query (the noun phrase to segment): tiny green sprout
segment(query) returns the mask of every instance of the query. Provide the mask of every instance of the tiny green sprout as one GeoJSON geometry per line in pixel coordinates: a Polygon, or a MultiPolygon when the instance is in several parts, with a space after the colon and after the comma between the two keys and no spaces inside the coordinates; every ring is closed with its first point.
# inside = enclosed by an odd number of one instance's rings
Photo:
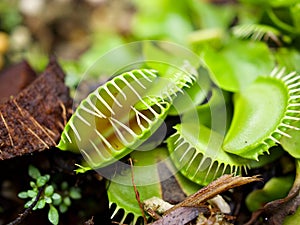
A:
{"type": "Polygon", "coordinates": [[[48,219],[52,224],[57,225],[59,222],[59,213],[65,213],[68,209],[71,204],[71,199],[81,199],[81,193],[79,187],[69,187],[68,183],[64,181],[60,186],[60,190],[57,189],[55,184],[49,184],[50,178],[51,178],[49,174],[41,175],[40,171],[34,166],[30,165],[28,172],[29,176],[35,180],[30,181],[30,185],[31,189],[19,193],[18,197],[22,199],[26,199],[31,198],[25,203],[24,207],[27,208],[32,207],[32,210],[43,209],[48,204],[49,206],[48,219]]]}

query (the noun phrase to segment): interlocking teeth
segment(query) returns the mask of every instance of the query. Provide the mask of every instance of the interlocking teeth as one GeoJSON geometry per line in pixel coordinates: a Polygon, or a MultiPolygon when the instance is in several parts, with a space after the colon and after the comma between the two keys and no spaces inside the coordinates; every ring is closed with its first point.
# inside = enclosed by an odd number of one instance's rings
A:
{"type": "Polygon", "coordinates": [[[289,103],[289,107],[300,107],[300,103],[289,103]]]}
{"type": "Polygon", "coordinates": [[[111,83],[116,89],[118,92],[119,93],[124,97],[124,100],[127,100],[127,96],[126,95],[123,91],[122,88],[121,88],[116,84],[114,80],[112,80],[111,83]]]}
{"type": "Polygon", "coordinates": [[[92,126],[91,125],[82,115],[81,117],[80,111],[78,111],[77,116],[80,120],[88,126],[92,126]]]}
{"type": "MultiPolygon", "coordinates": [[[[278,144],[280,143],[279,140],[278,140],[272,136],[268,137],[274,142],[278,144]]],[[[265,142],[264,143],[265,145],[269,145],[265,142]]]]}
{"type": "Polygon", "coordinates": [[[292,89],[289,91],[289,95],[290,94],[296,93],[300,91],[300,88],[294,88],[296,89],[292,89]]]}
{"type": "Polygon", "coordinates": [[[79,142],[80,140],[81,142],[81,137],[77,129],[73,123],[70,123],[70,126],[76,136],[79,142]]]}
{"type": "Polygon", "coordinates": [[[114,78],[98,88],[82,101],[78,108],[69,121],[62,135],[61,141],[58,146],[59,148],[77,151],[82,153],[87,160],[92,166],[97,167],[105,166],[129,153],[136,146],[140,145],[154,130],[158,128],[165,117],[170,106],[177,94],[182,91],[182,84],[194,82],[194,75],[184,74],[177,74],[175,78],[170,80],[161,92],[155,90],[154,95],[149,96],[147,93],[153,93],[147,89],[151,89],[154,81],[160,82],[157,71],[150,69],[141,69],[124,73],[114,78]]]}
{"type": "Polygon", "coordinates": [[[289,109],[285,112],[290,113],[292,113],[295,114],[293,113],[298,114],[300,113],[300,110],[293,110],[289,109]]]}
{"type": "MultiPolygon", "coordinates": [[[[169,147],[170,154],[177,168],[186,176],[193,181],[201,185],[205,185],[225,173],[229,173],[236,174],[240,173],[245,165],[239,162],[232,158],[229,159],[227,154],[221,149],[218,150],[213,147],[210,150],[208,146],[205,145],[206,141],[202,140],[196,141],[195,132],[191,131],[194,126],[186,128],[184,132],[181,130],[182,126],[176,125],[175,128],[177,131],[167,139],[168,149],[169,147]],[[196,142],[190,141],[195,140],[196,142]],[[212,152],[208,152],[211,150],[212,152]]],[[[201,131],[202,127],[200,130],[200,138],[201,136],[201,131]]]]}
{"type": "Polygon", "coordinates": [[[105,86],[103,88],[106,92],[113,100],[113,102],[117,104],[119,107],[123,107],[121,103],[119,101],[111,92],[108,88],[109,87],[105,86]]]}
{"type": "Polygon", "coordinates": [[[274,68],[270,75],[271,77],[275,77],[275,78],[279,79],[283,76],[285,72],[285,68],[278,69],[280,68],[277,67],[275,68],[274,68]]]}
{"type": "Polygon", "coordinates": [[[300,128],[290,125],[289,124],[281,123],[281,125],[279,125],[287,128],[296,130],[300,130],[300,128]]]}
{"type": "Polygon", "coordinates": [[[294,72],[292,72],[286,75],[282,78],[281,79],[282,81],[286,81],[290,79],[296,75],[296,74],[295,70],[294,72]]]}
{"type": "MultiPolygon", "coordinates": [[[[299,96],[300,88],[300,76],[294,71],[290,73],[286,74],[285,73],[285,68],[280,68],[276,67],[271,73],[270,76],[282,81],[288,90],[289,99],[288,100],[288,105],[284,115],[282,121],[275,130],[272,135],[268,136],[270,140],[277,144],[280,144],[280,137],[285,136],[283,137],[291,138],[291,136],[284,131],[281,130],[285,129],[300,130],[300,128],[292,125],[290,125],[290,123],[296,121],[300,121],[300,102],[298,102],[300,99],[300,94],[299,96]],[[275,135],[273,134],[277,134],[277,136],[275,135]]],[[[265,149],[267,149],[271,146],[266,142],[263,142],[263,145],[268,147],[265,149]]]]}
{"type": "Polygon", "coordinates": [[[284,116],[284,119],[290,120],[299,121],[300,119],[300,118],[292,116],[286,116],[288,115],[284,116]]]}
{"type": "Polygon", "coordinates": [[[281,42],[279,38],[278,37],[280,34],[280,32],[272,27],[266,25],[256,24],[246,24],[244,25],[238,25],[234,27],[233,28],[233,33],[236,37],[245,39],[249,38],[253,40],[258,41],[264,40],[266,41],[269,39],[273,40],[273,41],[279,45],[281,45],[281,42]]]}
{"type": "Polygon", "coordinates": [[[86,101],[88,104],[94,111],[91,110],[85,107],[83,103],[81,107],[82,108],[87,112],[93,114],[93,115],[98,117],[101,118],[106,118],[106,115],[105,115],[96,107],[94,103],[92,103],[90,98],[87,98],[86,101]]]}
{"type": "Polygon", "coordinates": [[[94,131],[97,135],[100,140],[110,149],[114,149],[113,148],[109,141],[96,129],[94,129],[94,131]]]}

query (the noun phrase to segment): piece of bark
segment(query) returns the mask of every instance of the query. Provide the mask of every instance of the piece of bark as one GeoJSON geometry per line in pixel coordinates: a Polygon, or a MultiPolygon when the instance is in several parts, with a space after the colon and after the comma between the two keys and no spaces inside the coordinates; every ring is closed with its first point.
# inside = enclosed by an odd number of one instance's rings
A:
{"type": "Polygon", "coordinates": [[[151,223],[151,225],[183,225],[188,223],[193,220],[199,215],[199,211],[197,208],[191,207],[179,207],[181,208],[177,208],[173,211],[163,217],[159,220],[155,222],[151,223]]]}
{"type": "Polygon", "coordinates": [[[7,68],[3,70],[0,74],[0,103],[3,103],[8,100],[10,96],[15,96],[36,79],[37,76],[35,72],[25,60],[23,60],[23,61],[7,68]]]}
{"type": "Polygon", "coordinates": [[[251,177],[243,177],[228,175],[223,175],[223,176],[212,182],[207,186],[201,189],[195,193],[189,196],[184,200],[171,208],[165,212],[163,216],[158,220],[150,224],[153,225],[171,225],[169,224],[183,225],[195,219],[203,209],[205,209],[204,203],[208,200],[216,196],[221,193],[233,188],[247,184],[256,181],[260,181],[261,179],[255,176],[251,177]]]}
{"type": "Polygon", "coordinates": [[[219,194],[224,192],[230,189],[250,183],[256,181],[260,181],[261,179],[256,176],[250,177],[234,176],[227,174],[225,174],[205,187],[204,187],[195,193],[189,196],[184,200],[173,207],[164,213],[166,214],[180,207],[196,207],[200,205],[210,199],[211,199],[219,194]]]}
{"type": "Polygon", "coordinates": [[[71,111],[72,101],[69,95],[69,89],[65,86],[64,81],[65,74],[64,73],[54,58],[50,62],[45,71],[39,76],[26,88],[16,96],[1,104],[0,107],[0,160],[8,159],[17,156],[47,149],[56,145],[60,137],[60,135],[69,116],[71,111]]]}

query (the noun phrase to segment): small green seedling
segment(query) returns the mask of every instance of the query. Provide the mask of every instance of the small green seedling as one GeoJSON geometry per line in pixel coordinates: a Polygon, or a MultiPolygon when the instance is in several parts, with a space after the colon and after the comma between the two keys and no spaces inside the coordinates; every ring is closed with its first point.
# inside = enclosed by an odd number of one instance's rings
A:
{"type": "Polygon", "coordinates": [[[41,175],[40,171],[34,166],[30,165],[28,171],[30,177],[35,180],[30,182],[31,189],[19,193],[17,197],[24,199],[30,198],[30,200],[25,203],[24,207],[28,208],[34,204],[33,210],[41,209],[45,208],[46,204],[50,205],[49,206],[48,219],[52,224],[57,225],[59,222],[59,213],[65,213],[68,209],[71,204],[71,199],[80,199],[81,197],[80,189],[76,187],[70,187],[66,181],[61,184],[61,190],[58,192],[55,184],[49,184],[50,178],[50,174],[41,175]]]}

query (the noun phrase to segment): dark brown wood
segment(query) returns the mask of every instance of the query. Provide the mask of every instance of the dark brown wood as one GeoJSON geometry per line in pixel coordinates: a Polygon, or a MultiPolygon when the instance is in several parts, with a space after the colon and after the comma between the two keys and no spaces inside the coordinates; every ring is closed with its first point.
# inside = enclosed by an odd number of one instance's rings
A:
{"type": "Polygon", "coordinates": [[[164,214],[166,214],[180,207],[195,207],[199,206],[208,200],[212,198],[221,193],[233,188],[249,183],[256,181],[260,181],[261,179],[255,176],[253,177],[247,177],[235,176],[227,174],[226,174],[211,183],[194,194],[187,197],[187,198],[170,209],[164,214]]]}
{"type": "Polygon", "coordinates": [[[47,149],[56,145],[60,138],[60,135],[69,116],[71,111],[72,102],[69,93],[69,89],[65,86],[64,81],[65,75],[55,59],[51,59],[51,60],[45,71],[26,88],[16,96],[11,98],[7,101],[0,105],[0,160],[8,159],[13,157],[47,149]]]}
{"type": "Polygon", "coordinates": [[[186,224],[196,218],[199,214],[199,212],[197,208],[189,207],[179,207],[181,208],[177,208],[168,214],[164,216],[159,220],[158,220],[153,223],[150,224],[152,225],[182,225],[186,224]]]}

